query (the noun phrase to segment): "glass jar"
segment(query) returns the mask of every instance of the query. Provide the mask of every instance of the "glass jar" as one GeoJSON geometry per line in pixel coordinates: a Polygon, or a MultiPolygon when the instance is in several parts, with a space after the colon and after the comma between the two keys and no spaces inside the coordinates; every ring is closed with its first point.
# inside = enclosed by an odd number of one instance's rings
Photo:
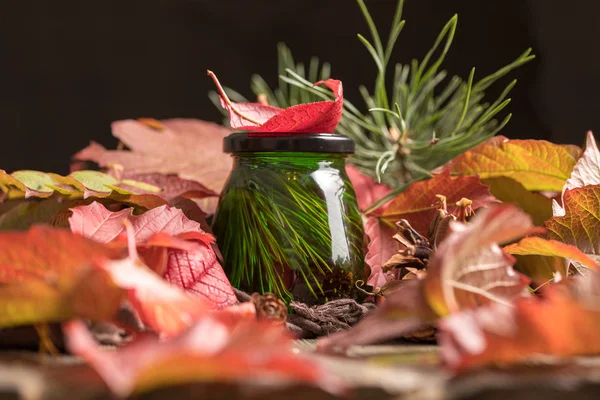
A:
{"type": "Polygon", "coordinates": [[[233,286],[247,292],[274,293],[287,302],[294,300],[310,304],[319,304],[341,297],[355,297],[355,280],[363,279],[363,226],[354,190],[345,170],[345,158],[354,151],[354,143],[346,136],[334,134],[270,134],[234,133],[224,139],[224,151],[234,156],[234,166],[220,198],[213,224],[213,230],[223,257],[225,271],[233,286]]]}

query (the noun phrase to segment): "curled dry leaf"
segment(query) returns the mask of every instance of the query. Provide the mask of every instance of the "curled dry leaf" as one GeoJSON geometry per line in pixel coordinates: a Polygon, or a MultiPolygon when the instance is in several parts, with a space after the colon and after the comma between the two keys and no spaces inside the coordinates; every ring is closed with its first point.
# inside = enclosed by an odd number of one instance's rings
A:
{"type": "Polygon", "coordinates": [[[468,225],[456,221],[450,224],[451,232],[438,248],[429,261],[427,276],[423,279],[401,280],[391,293],[385,297],[383,304],[350,330],[333,335],[320,341],[319,348],[326,350],[357,344],[366,344],[404,335],[432,323],[435,319],[466,308],[471,308],[491,303],[509,304],[513,299],[525,294],[526,279],[512,269],[513,258],[501,250],[498,244],[513,240],[536,231],[530,217],[513,206],[507,205],[500,205],[481,210],[468,225]]]}
{"type": "Polygon", "coordinates": [[[282,109],[260,103],[234,103],[227,96],[215,75],[212,71],[208,71],[208,75],[212,78],[218,90],[222,107],[226,109],[229,115],[230,125],[233,129],[252,131],[266,133],[270,132],[277,133],[295,132],[314,133],[333,133],[342,116],[343,102],[343,88],[340,80],[329,79],[315,83],[313,86],[324,85],[333,91],[335,97],[334,101],[322,101],[297,105],[282,109]]]}
{"type": "Polygon", "coordinates": [[[581,155],[581,150],[578,146],[566,145],[558,145],[542,140],[510,140],[503,136],[497,136],[460,155],[441,168],[443,170],[448,170],[454,175],[477,175],[482,179],[497,177],[509,177],[522,184],[528,191],[561,191],[565,182],[570,176],[577,161],[581,155]]]}
{"type": "Polygon", "coordinates": [[[549,285],[544,291],[543,295],[517,299],[512,307],[496,304],[473,310],[467,310],[450,316],[439,323],[439,338],[443,360],[452,370],[459,371],[489,364],[513,364],[529,360],[539,355],[566,356],[600,354],[600,312],[597,307],[598,292],[600,277],[596,271],[585,277],[579,277],[596,284],[586,286],[594,288],[594,292],[587,291],[583,296],[575,296],[566,285],[558,284],[549,285]]]}
{"type": "Polygon", "coordinates": [[[342,382],[310,360],[302,358],[291,351],[292,339],[285,334],[282,326],[230,318],[218,311],[198,320],[190,329],[179,336],[170,340],[159,342],[155,338],[141,337],[116,352],[101,350],[81,322],[75,321],[64,326],[68,347],[71,352],[81,357],[96,370],[115,394],[125,397],[133,393],[139,393],[166,386],[204,381],[219,382],[260,382],[264,380],[281,384],[300,383],[315,385],[335,393],[341,393],[345,387],[342,382]]]}
{"type": "Polygon", "coordinates": [[[99,203],[92,204],[72,209],[73,214],[69,219],[71,230],[102,243],[108,243],[122,237],[125,231],[124,220],[131,222],[135,242],[140,249],[140,253],[145,263],[171,283],[203,297],[214,308],[220,308],[235,304],[237,301],[231,285],[217,259],[213,249],[214,237],[201,229],[200,224],[187,218],[181,210],[166,206],[155,208],[139,216],[132,215],[132,209],[126,209],[113,213],[99,203]]]}
{"type": "MultiPolygon", "coordinates": [[[[120,121],[112,123],[113,135],[132,150],[108,150],[96,143],[92,143],[74,156],[74,160],[91,160],[103,167],[109,167],[117,164],[123,167],[126,176],[136,176],[141,179],[152,177],[152,174],[173,175],[185,180],[196,182],[216,193],[220,193],[230,172],[232,164],[231,157],[222,151],[222,140],[232,131],[213,123],[197,120],[174,119],[153,122],[129,120],[120,121]]],[[[202,209],[208,213],[213,213],[216,206],[216,198],[212,196],[212,202],[202,209]]]]}

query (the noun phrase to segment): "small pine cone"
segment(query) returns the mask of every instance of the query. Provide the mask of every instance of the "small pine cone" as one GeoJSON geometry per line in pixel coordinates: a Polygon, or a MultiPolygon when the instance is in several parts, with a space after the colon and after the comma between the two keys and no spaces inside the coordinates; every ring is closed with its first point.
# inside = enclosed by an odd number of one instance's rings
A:
{"type": "Polygon", "coordinates": [[[404,339],[415,342],[422,343],[428,343],[436,341],[436,337],[437,329],[434,327],[426,327],[418,331],[403,336],[404,339]]]}
{"type": "Polygon", "coordinates": [[[260,320],[269,320],[275,322],[286,323],[288,312],[286,304],[280,299],[272,293],[268,293],[261,295],[258,293],[253,293],[251,297],[251,302],[255,305],[257,313],[257,318],[260,320]]]}

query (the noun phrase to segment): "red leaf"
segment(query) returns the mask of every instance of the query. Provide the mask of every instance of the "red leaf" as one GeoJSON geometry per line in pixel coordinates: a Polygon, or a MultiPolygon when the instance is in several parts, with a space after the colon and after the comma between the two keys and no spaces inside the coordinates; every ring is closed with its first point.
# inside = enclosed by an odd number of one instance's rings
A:
{"type": "Polygon", "coordinates": [[[283,109],[259,103],[234,103],[229,99],[212,71],[208,71],[208,75],[212,78],[218,89],[222,107],[228,111],[231,128],[259,132],[275,132],[279,133],[286,132],[329,133],[333,133],[342,116],[343,102],[343,90],[341,81],[330,79],[315,83],[314,87],[323,84],[333,91],[336,99],[332,101],[323,101],[296,105],[283,109]]]}
{"type": "Polygon", "coordinates": [[[600,314],[595,305],[598,294],[598,274],[590,272],[590,276],[581,277],[595,286],[595,292],[576,297],[561,285],[552,285],[544,291],[544,296],[539,296],[517,299],[513,307],[508,307],[497,304],[475,310],[470,310],[455,314],[441,321],[439,338],[443,360],[452,370],[459,371],[489,364],[512,364],[529,360],[539,355],[566,356],[600,354],[600,314]]]}
{"type": "Polygon", "coordinates": [[[180,209],[163,206],[150,210],[139,216],[133,216],[131,208],[112,213],[97,202],[87,206],[72,208],[73,216],[68,220],[73,231],[103,243],[111,242],[124,233],[125,229],[123,221],[130,220],[136,244],[141,247],[141,254],[148,265],[158,272],[164,271],[164,277],[173,284],[202,296],[217,309],[237,302],[234,292],[211,247],[214,242],[214,238],[202,230],[197,222],[189,220],[180,209]],[[167,254],[154,250],[148,253],[147,248],[155,249],[159,247],[164,248],[167,254]]]}
{"type": "Polygon", "coordinates": [[[421,234],[426,236],[430,225],[436,213],[439,203],[435,195],[442,195],[446,196],[448,207],[448,212],[453,213],[457,207],[455,203],[464,197],[473,201],[472,206],[474,210],[498,201],[490,193],[488,187],[482,184],[477,176],[450,178],[450,172],[446,170],[430,179],[413,184],[404,192],[395,198],[386,206],[377,210],[372,214],[380,216],[393,224],[401,219],[406,219],[415,230],[421,234]]]}
{"type": "MultiPolygon", "coordinates": [[[[132,151],[116,150],[108,150],[96,143],[92,143],[73,157],[78,160],[92,160],[104,168],[115,164],[122,165],[126,174],[154,174],[175,175],[182,179],[196,182],[215,192],[220,194],[231,169],[233,159],[222,151],[222,140],[232,131],[212,123],[198,120],[173,119],[152,123],[129,120],[120,121],[112,123],[113,135],[126,145],[132,151]]],[[[210,208],[204,208],[206,212],[213,213],[217,203],[213,201],[210,208]]]]}
{"type": "Polygon", "coordinates": [[[365,210],[376,201],[382,198],[391,192],[391,189],[386,185],[378,183],[370,177],[360,172],[357,168],[349,164],[346,167],[346,171],[353,185],[360,210],[365,210]]]}
{"type": "Polygon", "coordinates": [[[202,316],[208,313],[213,304],[199,297],[190,295],[174,286],[170,285],[149,269],[138,260],[135,254],[123,260],[99,263],[98,267],[108,272],[118,286],[126,290],[129,303],[139,315],[142,322],[152,328],[162,336],[168,337],[178,334],[188,327],[202,316]]]}
{"type": "Polygon", "coordinates": [[[390,259],[393,255],[397,253],[400,248],[399,242],[393,239],[396,230],[394,226],[389,226],[386,222],[376,217],[368,217],[365,227],[365,232],[369,239],[368,251],[365,257],[365,261],[372,271],[366,283],[374,288],[382,288],[391,278],[391,276],[383,272],[381,266],[390,259]]]}
{"type": "Polygon", "coordinates": [[[160,387],[208,380],[220,382],[253,382],[266,380],[284,383],[302,383],[316,385],[339,394],[343,388],[341,381],[324,370],[313,361],[300,357],[291,351],[292,340],[278,326],[262,324],[252,321],[233,319],[219,312],[205,316],[186,332],[174,339],[160,342],[150,337],[140,338],[116,352],[101,350],[81,322],[72,322],[64,326],[68,347],[71,352],[81,357],[94,368],[115,394],[125,397],[135,391],[139,393],[160,387]]]}

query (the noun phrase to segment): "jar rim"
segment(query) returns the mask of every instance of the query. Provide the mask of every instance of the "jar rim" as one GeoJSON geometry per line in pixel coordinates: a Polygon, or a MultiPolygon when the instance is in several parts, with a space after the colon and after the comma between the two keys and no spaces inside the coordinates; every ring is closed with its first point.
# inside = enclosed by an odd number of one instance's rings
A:
{"type": "Polygon", "coordinates": [[[301,152],[353,154],[355,149],[353,140],[344,135],[328,133],[301,133],[287,132],[283,133],[275,132],[264,133],[260,132],[237,132],[231,134],[224,138],[223,149],[225,153],[254,152],[301,152]]]}

